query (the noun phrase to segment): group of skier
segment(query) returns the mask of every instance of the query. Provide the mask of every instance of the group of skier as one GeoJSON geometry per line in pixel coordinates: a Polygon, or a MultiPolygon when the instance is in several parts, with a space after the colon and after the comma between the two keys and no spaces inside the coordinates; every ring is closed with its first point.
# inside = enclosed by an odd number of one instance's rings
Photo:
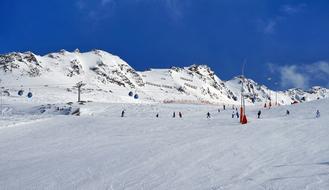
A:
{"type": "MultiPolygon", "coordinates": [[[[320,112],[321,111],[317,110],[316,111],[315,117],[318,118],[320,117],[320,112]]],[[[260,118],[261,114],[261,110],[259,110],[257,114],[257,117],[260,118]]],[[[288,110],[286,110],[286,116],[290,115],[290,111],[288,110]]],[[[233,119],[233,116],[232,117],[233,119]]]]}
{"type": "Polygon", "coordinates": [[[236,113],[234,110],[232,113],[232,117],[233,119],[236,115],[237,118],[239,118],[239,113],[236,109],[236,113]]]}
{"type": "MultiPolygon", "coordinates": [[[[182,114],[183,113],[179,112],[178,113],[179,118],[182,118],[182,114]]],[[[173,112],[173,113],[172,117],[175,118],[176,116],[176,112],[173,112]]]]}
{"type": "MultiPolygon", "coordinates": [[[[233,106],[232,109],[236,111],[233,111],[231,116],[233,117],[231,118],[237,117],[238,119],[240,115],[239,114],[238,109],[233,106]]],[[[262,113],[260,109],[257,113],[257,118],[260,119],[261,117],[261,115],[262,113]]],[[[320,117],[320,112],[321,111],[317,110],[316,111],[315,117],[318,118],[320,117]]],[[[211,118],[211,116],[210,112],[207,112],[206,114],[206,118],[211,118]]],[[[182,112],[178,112],[179,119],[183,117],[182,112]]],[[[122,110],[121,115],[121,117],[124,117],[125,115],[125,110],[122,110]]],[[[286,116],[290,115],[290,111],[288,110],[286,110],[286,116]]],[[[175,118],[176,116],[176,112],[173,112],[172,117],[175,118]]],[[[225,104],[224,106],[223,104],[223,110],[227,109],[226,108],[225,104]]],[[[157,119],[159,117],[159,113],[157,113],[156,115],[157,119]]],[[[220,109],[218,109],[218,113],[220,113],[220,109]]]]}

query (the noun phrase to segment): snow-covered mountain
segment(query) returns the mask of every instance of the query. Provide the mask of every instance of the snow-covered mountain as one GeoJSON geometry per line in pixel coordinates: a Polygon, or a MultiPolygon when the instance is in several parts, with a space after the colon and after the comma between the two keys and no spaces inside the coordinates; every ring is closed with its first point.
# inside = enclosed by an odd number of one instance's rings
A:
{"type": "MultiPolygon", "coordinates": [[[[0,56],[0,68],[4,81],[8,78],[17,80],[16,84],[19,84],[19,82],[28,81],[35,79],[37,80],[44,79],[44,83],[56,82],[61,81],[72,83],[82,80],[94,85],[106,84],[114,84],[120,86],[134,88],[137,86],[144,86],[140,76],[136,72],[136,71],[120,58],[103,51],[97,50],[85,53],[81,53],[77,50],[73,52],[69,52],[62,50],[57,53],[51,53],[44,56],[39,56],[30,52],[22,53],[12,53],[0,56]]],[[[9,83],[14,81],[8,81],[9,83]]]]}
{"type": "Polygon", "coordinates": [[[162,102],[169,103],[217,103],[238,104],[241,96],[241,86],[243,80],[244,93],[247,100],[247,104],[262,104],[270,101],[282,104],[290,104],[294,102],[310,101],[312,100],[329,97],[329,90],[321,87],[314,87],[308,91],[304,91],[300,89],[290,89],[286,91],[276,92],[252,80],[239,76],[227,81],[221,80],[207,65],[194,65],[183,68],[173,67],[169,69],[152,69],[148,71],[139,72],[134,69],[127,63],[118,57],[104,51],[98,50],[82,53],[78,50],[71,52],[61,50],[60,52],[52,53],[42,56],[36,55],[31,52],[19,53],[11,53],[0,56],[0,85],[4,87],[5,94],[15,97],[18,90],[23,89],[35,92],[37,99],[50,101],[55,96],[57,100],[72,100],[76,96],[76,92],[73,87],[77,82],[82,81],[87,84],[83,90],[84,97],[89,100],[97,101],[99,100],[113,102],[130,102],[137,101],[128,96],[129,91],[138,95],[140,101],[162,102]]]}

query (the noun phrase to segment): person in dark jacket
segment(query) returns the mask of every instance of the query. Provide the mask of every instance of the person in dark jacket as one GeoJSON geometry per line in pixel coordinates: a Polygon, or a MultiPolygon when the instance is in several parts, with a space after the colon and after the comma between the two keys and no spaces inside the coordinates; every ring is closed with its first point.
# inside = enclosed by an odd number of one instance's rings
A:
{"type": "Polygon", "coordinates": [[[290,111],[288,110],[286,110],[286,115],[289,115],[290,113],[290,111]]]}
{"type": "Polygon", "coordinates": [[[259,119],[261,115],[261,110],[259,110],[257,114],[258,116],[259,119]]]}
{"type": "Polygon", "coordinates": [[[207,112],[207,118],[210,118],[211,117],[209,112],[207,112]]]}
{"type": "Polygon", "coordinates": [[[179,117],[182,118],[182,114],[183,113],[179,112],[179,117]]]}
{"type": "Polygon", "coordinates": [[[176,115],[174,111],[172,116],[174,119],[176,115]]]}
{"type": "Polygon", "coordinates": [[[121,115],[121,117],[124,117],[125,111],[126,110],[122,110],[121,115]]]}
{"type": "Polygon", "coordinates": [[[318,109],[316,112],[316,118],[319,118],[320,116],[320,111],[318,109]]]}

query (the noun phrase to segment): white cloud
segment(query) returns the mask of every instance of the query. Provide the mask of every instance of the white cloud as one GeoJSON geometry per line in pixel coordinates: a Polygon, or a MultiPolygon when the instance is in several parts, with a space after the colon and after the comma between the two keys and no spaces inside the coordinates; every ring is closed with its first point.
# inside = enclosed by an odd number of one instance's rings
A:
{"type": "Polygon", "coordinates": [[[273,74],[277,72],[277,66],[275,64],[271,63],[267,63],[267,67],[270,73],[273,74]]]}
{"type": "Polygon", "coordinates": [[[291,5],[287,4],[282,6],[281,9],[282,12],[286,14],[290,14],[291,15],[296,14],[304,10],[307,5],[304,3],[300,3],[302,4],[295,5],[291,5]]]}
{"type": "Polygon", "coordinates": [[[280,68],[280,79],[281,87],[286,88],[292,88],[290,87],[297,88],[302,88],[304,89],[309,87],[309,78],[308,76],[297,71],[297,66],[295,65],[291,65],[293,66],[284,66],[280,68]]]}
{"type": "Polygon", "coordinates": [[[175,18],[181,18],[183,15],[182,5],[182,1],[174,0],[164,0],[166,8],[167,8],[171,16],[175,18]]]}
{"type": "Polygon", "coordinates": [[[266,25],[264,29],[264,33],[269,34],[274,33],[275,32],[275,28],[277,24],[277,22],[273,20],[270,20],[266,25]]]}
{"type": "Polygon", "coordinates": [[[116,0],[99,0],[95,1],[89,0],[77,0],[76,2],[76,6],[77,8],[84,17],[88,20],[94,22],[92,23],[98,22],[107,18],[112,14],[113,14],[114,8],[116,5],[116,0]]]}
{"type": "Polygon", "coordinates": [[[325,61],[320,61],[310,64],[293,65],[277,66],[272,63],[268,63],[268,68],[271,74],[275,74],[277,73],[279,74],[280,82],[281,87],[286,88],[302,88],[306,89],[310,87],[310,84],[317,82],[323,82],[324,84],[328,83],[329,79],[329,62],[325,61]]]}
{"type": "Polygon", "coordinates": [[[286,20],[290,17],[303,11],[307,6],[306,4],[302,3],[303,4],[293,5],[288,5],[290,4],[282,5],[281,7],[278,14],[273,16],[273,17],[265,19],[260,19],[260,23],[262,27],[264,34],[274,34],[282,21],[286,20]]]}
{"type": "Polygon", "coordinates": [[[312,66],[317,69],[315,70],[314,74],[318,72],[319,71],[325,73],[327,75],[329,75],[329,63],[324,61],[321,61],[314,63],[312,66]]]}

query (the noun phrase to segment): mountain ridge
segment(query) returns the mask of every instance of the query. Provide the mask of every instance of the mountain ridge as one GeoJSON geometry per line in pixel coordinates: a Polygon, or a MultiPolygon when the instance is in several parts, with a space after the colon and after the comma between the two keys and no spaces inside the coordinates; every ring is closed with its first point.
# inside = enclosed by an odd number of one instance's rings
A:
{"type": "MultiPolygon", "coordinates": [[[[132,91],[136,94],[138,93],[141,100],[155,102],[180,103],[184,102],[205,103],[221,103],[238,104],[241,97],[241,82],[244,81],[244,93],[248,104],[264,104],[268,102],[282,104],[288,104],[313,100],[329,97],[329,90],[323,87],[315,86],[307,90],[297,89],[290,89],[283,91],[274,91],[263,85],[258,83],[251,79],[245,78],[241,76],[237,76],[227,81],[221,80],[209,66],[205,65],[198,65],[194,64],[183,68],[173,66],[167,69],[151,69],[147,71],[137,71],[126,62],[117,56],[102,50],[94,50],[82,53],[77,49],[72,52],[64,50],[57,52],[49,53],[43,56],[37,55],[29,51],[24,53],[16,52],[0,55],[0,65],[1,81],[0,85],[6,88],[6,84],[11,84],[17,88],[8,88],[7,91],[14,91],[22,87],[32,85],[44,84],[48,85],[62,83],[76,83],[80,81],[87,83],[90,92],[95,90],[107,92],[111,93],[109,101],[115,96],[115,100],[121,102],[131,101],[127,96],[127,92],[132,91]]],[[[90,99],[96,100],[98,95],[90,99]]],[[[88,98],[88,91],[84,91],[88,98]]],[[[72,87],[69,87],[73,91],[72,87]]]]}

